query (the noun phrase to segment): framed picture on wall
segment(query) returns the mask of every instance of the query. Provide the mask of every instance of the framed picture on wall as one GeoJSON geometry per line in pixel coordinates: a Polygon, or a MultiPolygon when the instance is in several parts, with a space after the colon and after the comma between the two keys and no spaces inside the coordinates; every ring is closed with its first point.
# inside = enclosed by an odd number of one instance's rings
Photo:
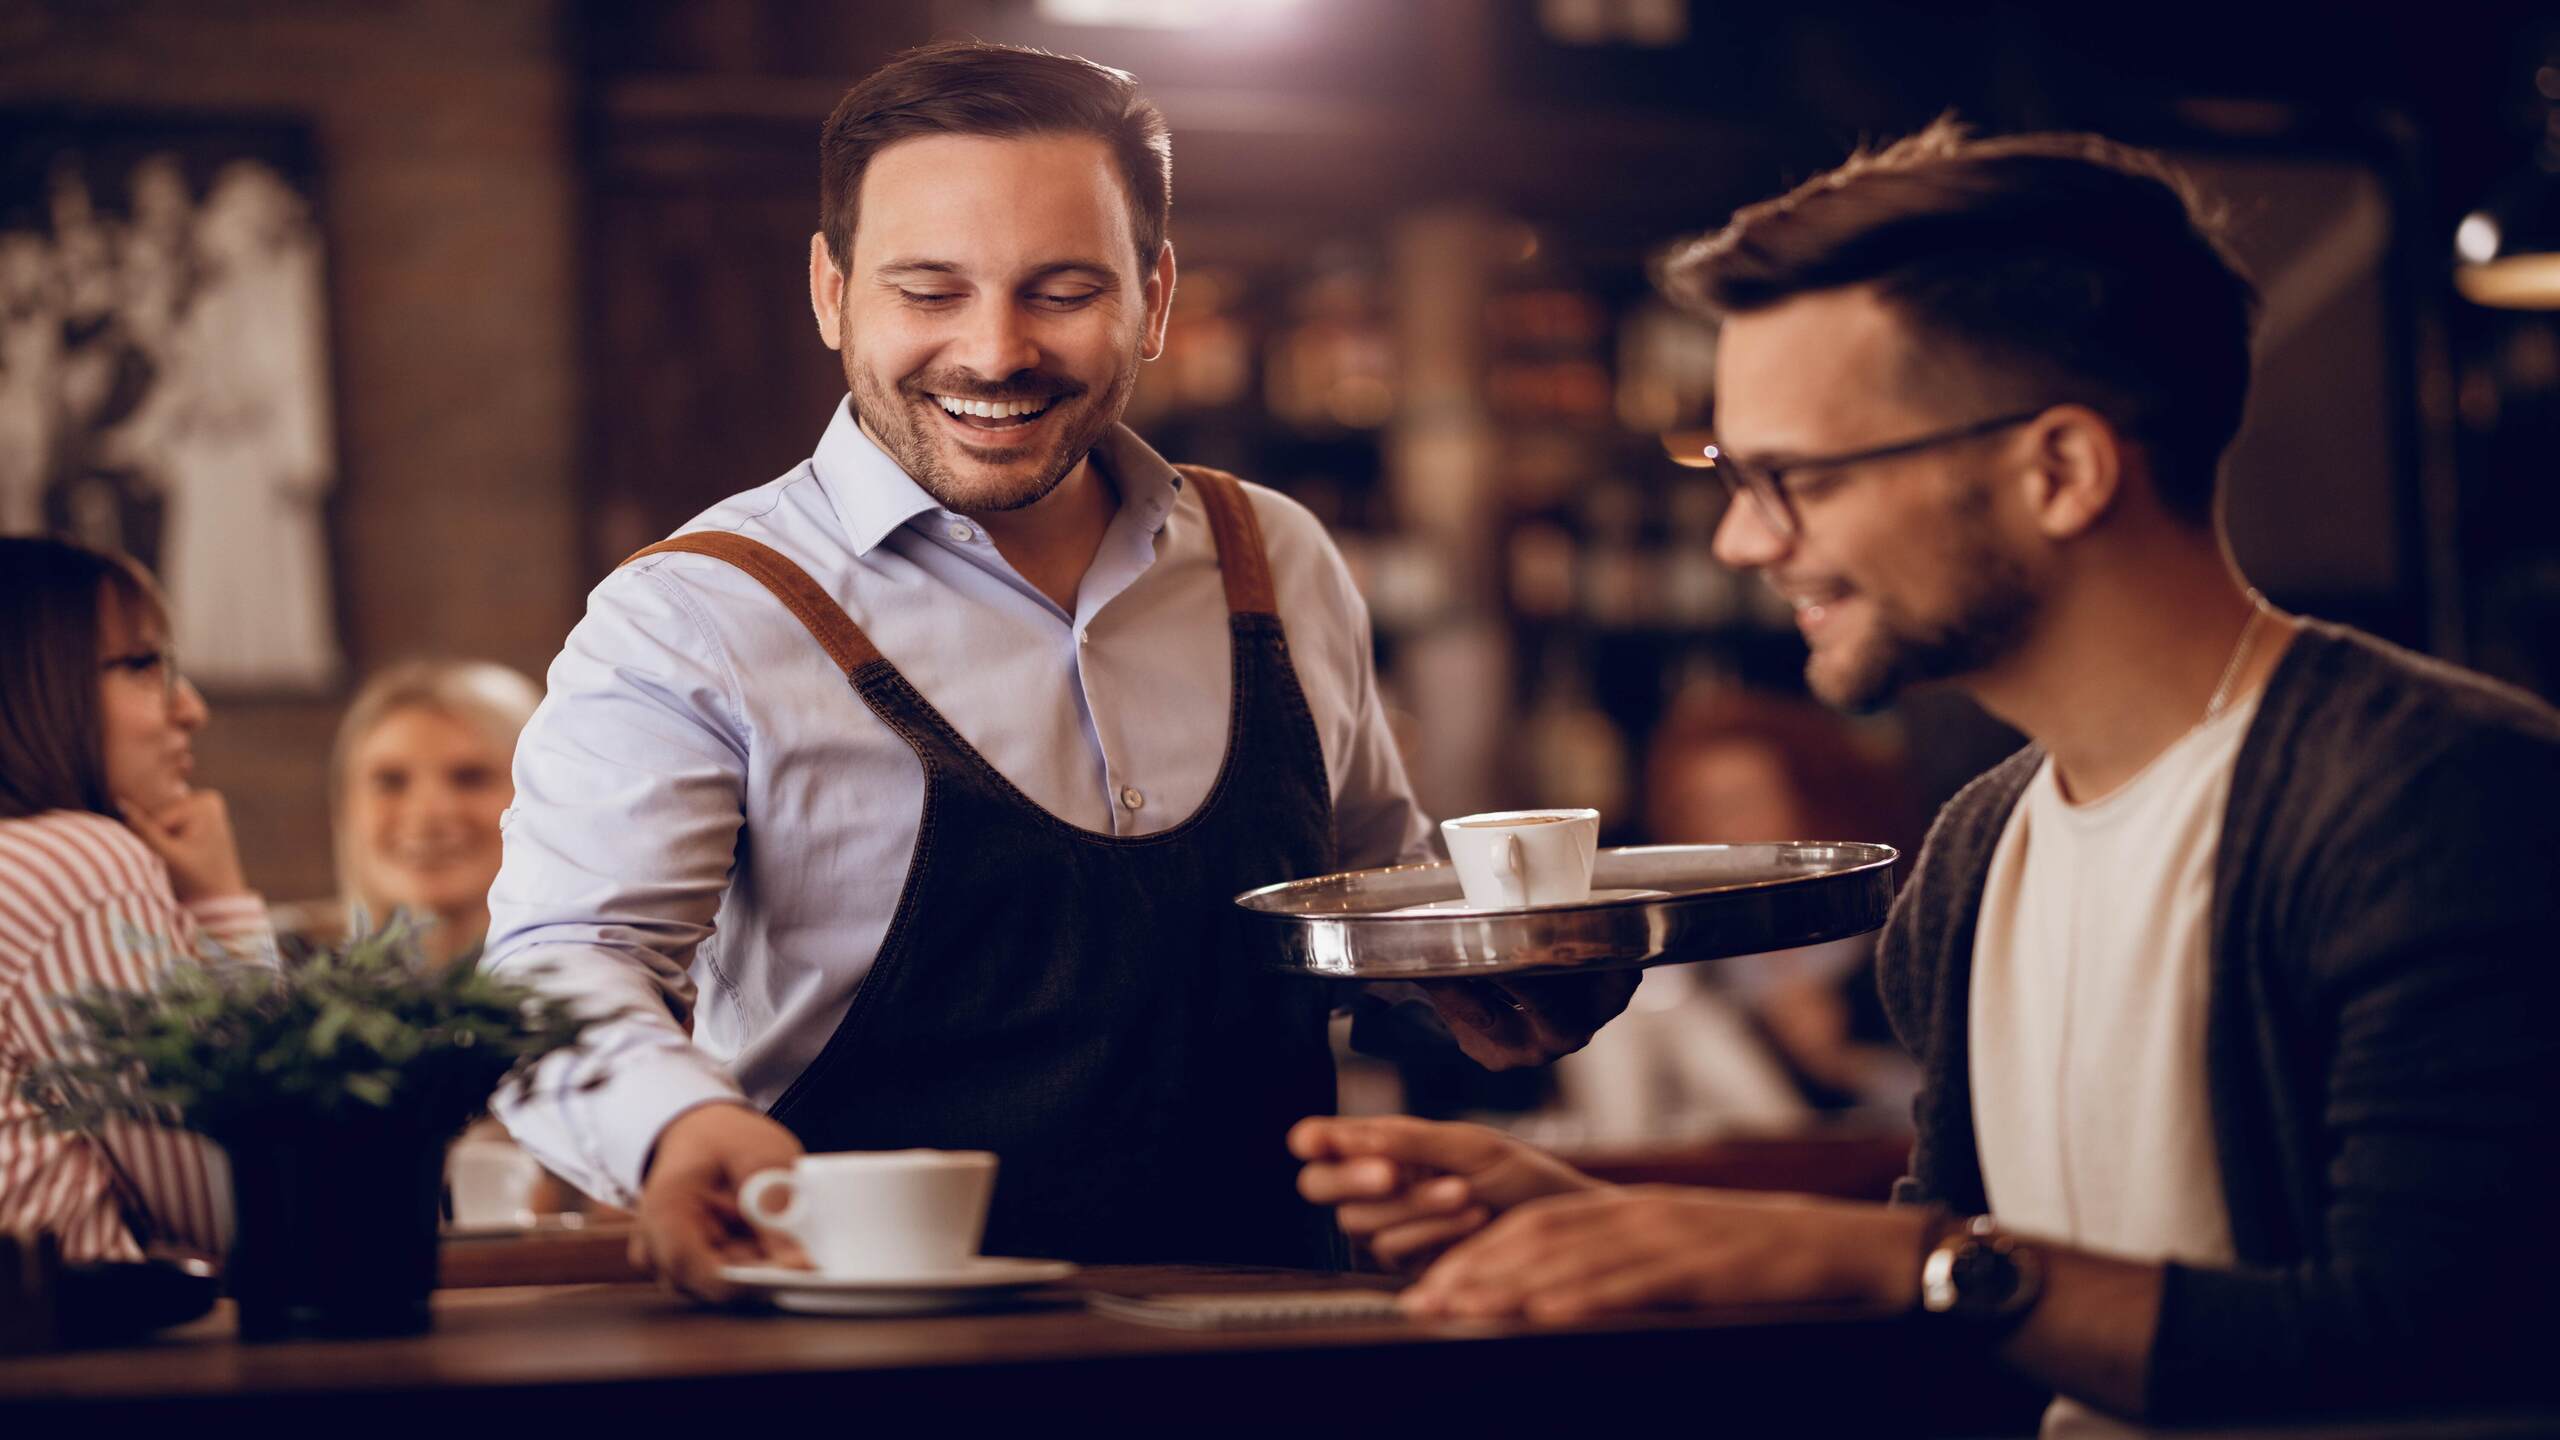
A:
{"type": "Polygon", "coordinates": [[[174,647],[188,675],[209,690],[308,694],[334,687],[344,667],[336,633],[326,507],[338,470],[318,174],[309,129],[295,122],[90,111],[0,110],[0,390],[0,533],[55,533],[136,556],[156,572],[169,593],[174,647]]]}

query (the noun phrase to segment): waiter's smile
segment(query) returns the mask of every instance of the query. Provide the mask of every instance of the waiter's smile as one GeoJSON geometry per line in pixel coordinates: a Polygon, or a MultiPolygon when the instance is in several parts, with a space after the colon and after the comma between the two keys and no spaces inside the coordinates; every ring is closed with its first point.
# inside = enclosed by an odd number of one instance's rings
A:
{"type": "Polygon", "coordinates": [[[985,400],[928,391],[923,393],[942,417],[942,423],[962,444],[974,449],[998,446],[1011,448],[1044,438],[1069,397],[1066,393],[1002,400],[985,400]]]}
{"type": "Polygon", "coordinates": [[[1016,428],[1036,420],[1055,403],[1056,397],[1017,401],[996,401],[970,400],[938,394],[935,401],[950,415],[976,427],[993,429],[1016,428]]]}

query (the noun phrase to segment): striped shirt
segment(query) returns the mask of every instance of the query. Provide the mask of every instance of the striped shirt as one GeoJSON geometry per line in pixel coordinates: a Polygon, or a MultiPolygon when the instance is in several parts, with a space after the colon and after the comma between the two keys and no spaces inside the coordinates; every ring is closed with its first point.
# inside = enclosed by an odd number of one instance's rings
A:
{"type": "Polygon", "coordinates": [[[113,1124],[96,1137],[55,1131],[20,1091],[32,1065],[62,1057],[75,1021],[56,1001],[95,987],[146,991],[170,963],[189,963],[212,946],[237,957],[273,960],[274,940],[258,896],[242,894],[179,905],[165,866],[136,835],[115,820],[87,812],[55,811],[29,818],[0,820],[0,1231],[52,1231],[71,1260],[138,1259],[143,1243],[158,1241],[219,1255],[227,1242],[227,1195],[217,1195],[218,1152],[192,1135],[138,1124],[113,1124]]]}

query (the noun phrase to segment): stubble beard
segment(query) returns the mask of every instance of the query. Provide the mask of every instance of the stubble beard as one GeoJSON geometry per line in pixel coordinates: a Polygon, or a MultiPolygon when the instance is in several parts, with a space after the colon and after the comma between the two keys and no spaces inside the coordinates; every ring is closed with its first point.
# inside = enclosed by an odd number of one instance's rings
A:
{"type": "Polygon", "coordinates": [[[1955,579],[1956,592],[1942,617],[1913,616],[1881,597],[1873,597],[1874,633],[1849,652],[1830,658],[1818,650],[1807,659],[1807,684],[1825,703],[1857,715],[1879,711],[1912,686],[1955,678],[1987,668],[2012,653],[2030,630],[2039,599],[2023,566],[1999,547],[1990,527],[1988,493],[1977,489],[1959,498],[1944,532],[1942,564],[1955,579]]]}
{"type": "MultiPolygon", "coordinates": [[[[845,369],[857,416],[892,459],[944,508],[963,514],[1003,513],[1029,507],[1050,495],[1076,468],[1123,415],[1133,390],[1139,364],[1134,348],[1108,386],[1098,394],[1069,391],[1056,400],[1063,428],[1031,470],[967,480],[948,463],[936,418],[919,412],[939,409],[927,389],[974,398],[997,398],[983,382],[937,379],[929,387],[922,373],[891,385],[878,382],[848,348],[845,369]]],[[[1037,446],[977,446],[987,463],[1008,468],[1034,456],[1037,446]]],[[[1007,386],[1017,393],[1056,393],[1062,388],[1054,378],[1028,372],[1008,379],[1007,386]]]]}

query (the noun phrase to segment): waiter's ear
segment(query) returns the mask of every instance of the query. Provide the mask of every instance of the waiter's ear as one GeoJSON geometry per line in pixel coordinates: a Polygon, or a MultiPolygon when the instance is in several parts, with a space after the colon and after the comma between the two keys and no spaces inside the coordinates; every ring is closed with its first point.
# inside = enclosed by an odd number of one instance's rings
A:
{"type": "Polygon", "coordinates": [[[811,303],[823,342],[832,350],[841,350],[844,340],[842,329],[842,304],[846,278],[837,266],[822,233],[813,234],[810,244],[810,287],[811,303]]]}
{"type": "Polygon", "coordinates": [[[1163,353],[1167,327],[1176,279],[1176,266],[1173,246],[1169,240],[1162,245],[1156,263],[1144,280],[1145,326],[1140,352],[1140,359],[1152,361],[1163,353]]]}

